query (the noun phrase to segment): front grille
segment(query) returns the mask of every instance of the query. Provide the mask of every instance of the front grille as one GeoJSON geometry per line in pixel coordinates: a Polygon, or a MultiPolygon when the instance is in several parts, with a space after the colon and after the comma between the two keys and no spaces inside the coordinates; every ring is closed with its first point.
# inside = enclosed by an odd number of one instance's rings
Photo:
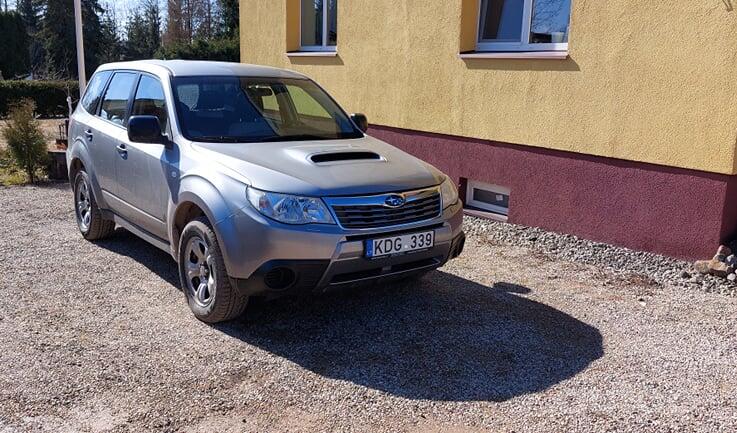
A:
{"type": "Polygon", "coordinates": [[[350,198],[342,200],[331,200],[330,203],[339,223],[345,228],[377,228],[423,221],[431,219],[439,215],[441,208],[441,198],[437,188],[400,194],[405,200],[405,204],[396,208],[386,206],[384,202],[389,195],[350,198]]]}

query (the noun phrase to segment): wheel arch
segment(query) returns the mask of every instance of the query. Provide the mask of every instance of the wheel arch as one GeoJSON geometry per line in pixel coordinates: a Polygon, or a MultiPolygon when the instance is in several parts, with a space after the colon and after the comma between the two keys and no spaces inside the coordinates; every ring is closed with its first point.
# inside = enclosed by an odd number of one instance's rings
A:
{"type": "Polygon", "coordinates": [[[218,228],[218,222],[230,216],[230,211],[224,199],[210,183],[203,179],[198,181],[191,180],[187,182],[189,188],[185,187],[184,182],[180,191],[177,202],[170,212],[169,224],[169,234],[172,256],[178,261],[179,244],[182,232],[187,223],[200,216],[207,218],[220,243],[223,255],[227,257],[227,253],[224,249],[222,235],[218,228]]]}

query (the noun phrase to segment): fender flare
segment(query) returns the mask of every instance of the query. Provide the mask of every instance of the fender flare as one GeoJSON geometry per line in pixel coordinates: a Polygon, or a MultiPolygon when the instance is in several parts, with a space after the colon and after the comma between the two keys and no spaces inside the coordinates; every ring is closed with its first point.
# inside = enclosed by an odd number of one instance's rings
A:
{"type": "Polygon", "coordinates": [[[221,247],[221,252],[228,264],[228,252],[226,248],[221,225],[219,223],[231,216],[232,211],[219,191],[210,181],[200,176],[189,175],[181,179],[178,197],[176,203],[170,201],[170,208],[168,212],[168,225],[171,253],[174,259],[178,261],[178,255],[180,232],[175,220],[183,207],[192,204],[200,208],[209,221],[221,247]]]}
{"type": "Polygon", "coordinates": [[[87,144],[77,138],[67,152],[67,172],[71,188],[74,189],[74,178],[72,177],[73,161],[79,160],[87,173],[92,187],[93,196],[98,205],[102,209],[107,209],[108,207],[101,190],[92,161],[87,144]]]}

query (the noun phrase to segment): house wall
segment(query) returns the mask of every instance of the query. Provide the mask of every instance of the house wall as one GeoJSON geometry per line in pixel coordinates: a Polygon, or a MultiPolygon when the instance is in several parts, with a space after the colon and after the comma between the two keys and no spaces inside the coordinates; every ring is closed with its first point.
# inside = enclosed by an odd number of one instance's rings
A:
{"type": "Polygon", "coordinates": [[[298,70],[317,80],[349,111],[366,113],[372,126],[369,133],[434,164],[456,180],[472,179],[511,188],[509,221],[684,258],[710,258],[717,244],[737,236],[737,168],[735,158],[737,131],[737,14],[728,0],[654,2],[637,0],[573,0],[568,58],[564,60],[500,59],[461,59],[459,53],[475,49],[478,0],[405,0],[339,1],[337,57],[288,57],[287,52],[299,49],[299,0],[241,0],[241,61],[298,70]]]}
{"type": "Polygon", "coordinates": [[[733,238],[737,231],[737,177],[733,176],[566,152],[473,139],[374,126],[368,131],[372,135],[426,160],[457,180],[472,179],[505,186],[511,189],[508,218],[509,222],[577,235],[584,238],[687,259],[710,258],[720,242],[733,238]],[[458,149],[463,149],[464,155],[459,155],[458,149]]]}
{"type": "Polygon", "coordinates": [[[637,0],[573,0],[568,60],[459,59],[458,52],[474,48],[477,0],[406,0],[338,1],[338,56],[330,58],[288,58],[285,52],[298,48],[299,0],[241,0],[241,59],[245,62],[284,67],[304,72],[324,86],[348,110],[367,113],[371,124],[474,138],[727,174],[736,174],[737,112],[737,13],[731,10],[731,2],[720,0],[653,2],[637,0]]]}

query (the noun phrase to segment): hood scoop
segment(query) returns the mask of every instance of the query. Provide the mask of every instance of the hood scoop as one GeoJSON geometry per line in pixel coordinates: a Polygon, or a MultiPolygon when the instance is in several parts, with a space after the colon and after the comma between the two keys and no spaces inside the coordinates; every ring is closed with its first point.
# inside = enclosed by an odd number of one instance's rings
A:
{"type": "Polygon", "coordinates": [[[310,161],[317,164],[325,164],[339,162],[347,162],[367,160],[381,160],[383,159],[379,154],[368,151],[341,151],[337,152],[326,152],[313,154],[309,156],[310,161]]]}

